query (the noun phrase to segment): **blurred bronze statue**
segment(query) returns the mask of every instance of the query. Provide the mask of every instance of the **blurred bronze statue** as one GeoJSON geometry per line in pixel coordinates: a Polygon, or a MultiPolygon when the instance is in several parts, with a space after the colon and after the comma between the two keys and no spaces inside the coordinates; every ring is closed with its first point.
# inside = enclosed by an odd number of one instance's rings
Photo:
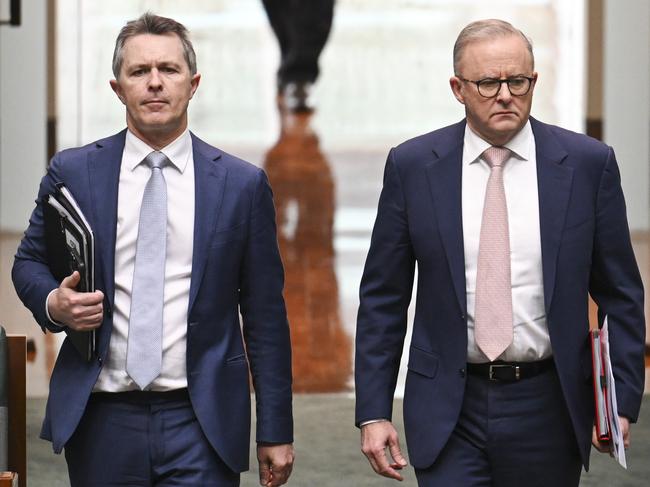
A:
{"type": "Polygon", "coordinates": [[[281,112],[282,126],[279,139],[266,155],[264,165],[274,192],[280,250],[285,268],[285,299],[291,326],[293,362],[294,392],[334,392],[349,388],[351,369],[351,340],[342,327],[339,311],[338,288],[334,267],[333,225],[335,204],[335,187],[328,161],[320,150],[318,137],[311,127],[312,114],[281,112]]]}

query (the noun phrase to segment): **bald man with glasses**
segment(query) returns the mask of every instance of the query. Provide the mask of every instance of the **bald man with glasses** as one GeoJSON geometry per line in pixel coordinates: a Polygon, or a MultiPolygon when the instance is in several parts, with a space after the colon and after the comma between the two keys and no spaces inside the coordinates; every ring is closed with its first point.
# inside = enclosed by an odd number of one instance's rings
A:
{"type": "MultiPolygon", "coordinates": [[[[612,148],[589,137],[546,124],[529,116],[537,78],[531,43],[522,32],[500,19],[471,22],[459,35],[454,48],[454,73],[449,82],[455,98],[465,106],[466,118],[459,123],[409,140],[389,151],[377,216],[361,286],[356,342],[356,425],[361,427],[362,449],[377,474],[401,480],[400,470],[407,466],[392,420],[392,402],[405,335],[416,264],[418,269],[418,286],[404,401],[404,419],[409,456],[420,486],[506,487],[535,486],[578,486],[582,466],[588,469],[594,417],[588,314],[588,295],[598,304],[600,318],[607,314],[621,426],[627,446],[630,440],[629,425],[637,420],[643,391],[645,327],[642,284],[631,244],[618,167],[612,148]]],[[[607,446],[593,440],[594,447],[607,452],[607,446]]]]}

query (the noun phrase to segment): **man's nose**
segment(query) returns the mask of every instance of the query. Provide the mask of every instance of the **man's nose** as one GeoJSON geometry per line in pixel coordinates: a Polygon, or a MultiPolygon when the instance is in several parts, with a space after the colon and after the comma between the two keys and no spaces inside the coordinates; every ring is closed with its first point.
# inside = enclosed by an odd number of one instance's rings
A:
{"type": "Polygon", "coordinates": [[[509,87],[507,82],[502,82],[500,85],[499,90],[497,93],[497,101],[504,103],[508,103],[512,100],[512,96],[510,92],[509,87]]]}
{"type": "Polygon", "coordinates": [[[150,72],[148,83],[150,89],[158,89],[160,88],[162,83],[160,75],[160,73],[157,68],[153,68],[150,72]]]}

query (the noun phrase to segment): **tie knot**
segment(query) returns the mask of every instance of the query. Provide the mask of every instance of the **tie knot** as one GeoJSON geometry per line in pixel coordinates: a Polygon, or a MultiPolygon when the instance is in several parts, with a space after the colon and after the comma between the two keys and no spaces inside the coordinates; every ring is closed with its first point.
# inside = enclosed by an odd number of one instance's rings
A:
{"type": "Polygon", "coordinates": [[[483,152],[482,156],[491,168],[496,167],[502,167],[507,159],[510,157],[511,151],[504,147],[492,146],[483,152]]]}
{"type": "Polygon", "coordinates": [[[151,169],[164,167],[168,161],[167,157],[160,151],[154,151],[147,155],[144,161],[151,169]]]}

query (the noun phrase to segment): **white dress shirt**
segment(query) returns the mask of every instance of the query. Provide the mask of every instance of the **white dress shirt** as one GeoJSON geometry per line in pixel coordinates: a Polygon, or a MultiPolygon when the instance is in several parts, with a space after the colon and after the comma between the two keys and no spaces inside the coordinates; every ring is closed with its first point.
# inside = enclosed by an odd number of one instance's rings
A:
{"type": "MultiPolygon", "coordinates": [[[[516,136],[504,146],[513,152],[505,165],[503,174],[508,214],[511,257],[511,277],[513,308],[513,342],[498,359],[509,361],[534,361],[550,357],[552,353],[545,312],[543,283],[535,139],[529,121],[516,136]]],[[[474,334],[475,293],[480,232],[486,187],[490,172],[487,162],[480,155],[491,145],[466,126],[462,162],[462,211],[465,265],[468,325],[468,362],[481,363],[489,361],[476,344],[474,334]]]]}
{"type": "MultiPolygon", "coordinates": [[[[172,163],[162,168],[167,186],[168,215],[163,314],[163,346],[162,369],[160,376],[153,381],[148,390],[169,390],[187,387],[186,368],[186,333],[190,283],[192,267],[195,204],[194,165],[190,132],[186,130],[181,136],[161,150],[172,163]]],[[[121,165],[119,181],[115,257],[115,287],[113,325],[108,355],[93,391],[119,392],[139,389],[126,372],[126,358],[132,286],[140,210],[144,189],[152,171],[146,164],[141,164],[146,156],[154,150],[128,130],[121,165]]]]}

